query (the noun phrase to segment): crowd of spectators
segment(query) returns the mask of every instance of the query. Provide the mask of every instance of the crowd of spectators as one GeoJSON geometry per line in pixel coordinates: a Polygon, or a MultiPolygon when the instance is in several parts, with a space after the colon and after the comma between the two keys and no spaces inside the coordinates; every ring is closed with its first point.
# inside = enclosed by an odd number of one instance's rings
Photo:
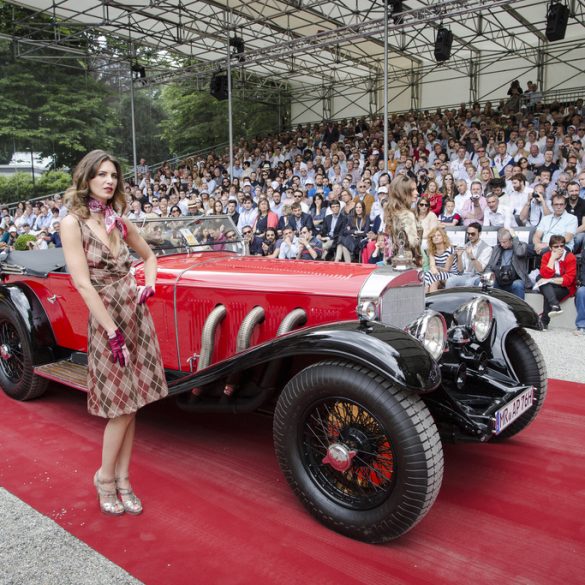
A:
{"type": "MultiPolygon", "coordinates": [[[[525,90],[516,81],[500,105],[461,104],[459,108],[391,115],[389,119],[389,151],[384,157],[383,119],[355,119],[304,126],[269,137],[241,141],[235,145],[231,168],[229,153],[189,158],[172,167],[169,163],[153,170],[143,158],[137,168],[138,182],[126,181],[130,219],[229,214],[244,240],[247,253],[283,259],[293,258],[376,263],[388,261],[384,236],[384,212],[392,179],[401,174],[411,177],[418,191],[411,204],[421,226],[428,291],[444,286],[475,285],[487,268],[496,274],[496,285],[520,296],[536,282],[539,273],[550,263],[551,237],[562,235],[565,254],[580,254],[585,238],[585,110],[582,98],[570,104],[545,104],[532,81],[525,90]],[[451,246],[446,230],[458,226],[466,228],[466,246],[451,246]],[[483,227],[499,228],[497,245],[493,249],[482,240],[483,227]],[[532,230],[527,245],[520,243],[514,229],[525,226],[532,230]]],[[[33,205],[21,203],[13,215],[3,209],[0,241],[9,246],[20,233],[36,235],[33,247],[59,246],[59,219],[66,212],[59,197],[33,205]]],[[[555,260],[556,271],[566,262],[555,260]]],[[[550,303],[553,312],[559,303],[550,303]]],[[[572,286],[564,287],[571,295],[572,286]]]]}

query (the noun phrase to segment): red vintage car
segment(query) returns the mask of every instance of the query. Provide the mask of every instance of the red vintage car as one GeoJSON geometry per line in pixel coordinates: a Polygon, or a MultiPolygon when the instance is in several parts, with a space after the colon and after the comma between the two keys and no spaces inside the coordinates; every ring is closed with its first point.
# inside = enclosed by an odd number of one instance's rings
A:
{"type": "MultiPolygon", "coordinates": [[[[547,379],[542,355],[525,329],[541,327],[537,314],[519,298],[489,287],[443,291],[425,297],[419,272],[395,261],[395,266],[348,265],[313,261],[278,260],[243,255],[243,245],[231,220],[225,217],[189,218],[143,222],[140,230],[158,254],[157,294],[149,301],[171,390],[180,408],[196,412],[248,412],[260,409],[273,411],[275,451],[284,476],[305,506],[325,525],[350,537],[374,543],[399,537],[415,525],[431,507],[439,491],[443,473],[442,441],[499,441],[521,432],[536,416],[546,396],[547,379]]],[[[59,248],[45,251],[4,253],[0,259],[0,385],[10,397],[23,401],[41,396],[50,379],[80,390],[85,389],[88,311],[73,285],[59,248]]],[[[135,277],[143,282],[142,264],[135,262],[135,277]]]]}

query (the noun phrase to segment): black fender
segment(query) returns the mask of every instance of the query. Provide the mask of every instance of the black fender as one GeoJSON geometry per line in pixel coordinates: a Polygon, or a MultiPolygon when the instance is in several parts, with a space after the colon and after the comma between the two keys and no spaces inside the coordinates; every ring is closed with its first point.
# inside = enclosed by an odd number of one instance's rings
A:
{"type": "Polygon", "coordinates": [[[454,289],[446,289],[428,294],[426,298],[426,307],[441,313],[445,318],[449,328],[453,322],[453,315],[460,306],[480,296],[488,298],[491,302],[493,309],[494,326],[489,341],[493,358],[497,361],[502,359],[507,363],[505,348],[505,340],[510,331],[517,328],[524,328],[541,330],[542,326],[539,316],[525,301],[510,293],[497,289],[487,289],[462,287],[454,289]]]}
{"type": "Polygon", "coordinates": [[[8,305],[21,320],[28,334],[32,351],[33,365],[40,365],[54,361],[55,357],[54,351],[56,344],[52,329],[49,320],[39,299],[29,287],[21,283],[0,285],[0,302],[8,305]]]}
{"type": "Polygon", "coordinates": [[[300,329],[249,349],[219,363],[169,383],[169,394],[179,394],[262,364],[267,364],[285,358],[303,355],[326,359],[336,358],[364,366],[388,380],[398,388],[420,394],[433,391],[440,384],[441,376],[439,367],[419,341],[401,330],[378,323],[369,322],[348,321],[300,329]]]}

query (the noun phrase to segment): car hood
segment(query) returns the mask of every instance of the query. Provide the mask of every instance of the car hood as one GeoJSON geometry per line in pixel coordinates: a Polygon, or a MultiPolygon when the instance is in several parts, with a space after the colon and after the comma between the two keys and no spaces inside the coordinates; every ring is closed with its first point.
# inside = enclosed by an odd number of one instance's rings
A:
{"type": "Polygon", "coordinates": [[[297,261],[281,260],[250,256],[241,256],[225,253],[214,253],[208,252],[203,254],[166,256],[158,258],[159,280],[179,280],[181,285],[204,286],[245,291],[263,291],[280,292],[307,291],[313,294],[339,296],[357,296],[364,282],[376,267],[372,265],[309,261],[297,261]]]}

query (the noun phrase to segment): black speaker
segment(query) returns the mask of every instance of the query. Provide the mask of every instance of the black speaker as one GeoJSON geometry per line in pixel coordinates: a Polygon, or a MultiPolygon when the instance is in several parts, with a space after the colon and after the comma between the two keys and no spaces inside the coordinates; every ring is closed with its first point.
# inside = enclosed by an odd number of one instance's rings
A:
{"type": "Polygon", "coordinates": [[[547,16],[546,36],[549,42],[556,41],[564,39],[568,22],[569,14],[569,9],[566,5],[559,3],[553,3],[551,2],[548,7],[547,16]]]}
{"type": "Polygon", "coordinates": [[[228,80],[227,75],[223,74],[216,74],[211,78],[210,85],[210,94],[214,97],[219,100],[225,100],[229,98],[228,89],[228,80]]]}
{"type": "Polygon", "coordinates": [[[453,33],[448,29],[442,27],[438,29],[434,52],[435,58],[439,62],[447,61],[450,57],[453,39],[453,33]]]}

